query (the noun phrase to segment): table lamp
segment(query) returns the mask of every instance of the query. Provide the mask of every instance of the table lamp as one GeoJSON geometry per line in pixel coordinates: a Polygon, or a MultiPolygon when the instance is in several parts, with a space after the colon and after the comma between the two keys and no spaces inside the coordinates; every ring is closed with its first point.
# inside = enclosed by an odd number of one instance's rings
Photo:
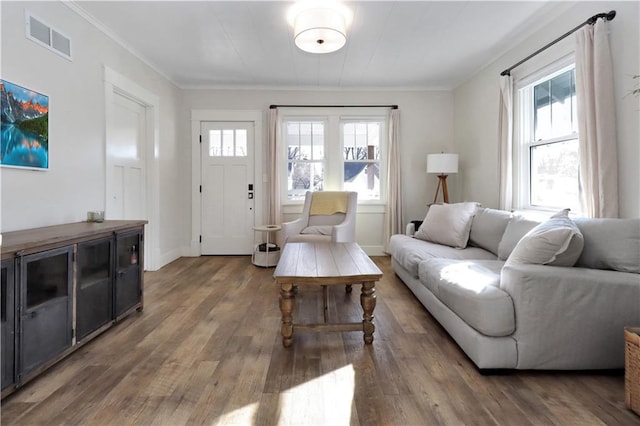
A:
{"type": "Polygon", "coordinates": [[[427,155],[427,162],[426,173],[437,173],[439,179],[433,202],[435,204],[441,187],[442,187],[444,203],[449,203],[446,179],[449,174],[458,172],[458,154],[446,153],[442,153],[438,154],[431,154],[427,155]]]}

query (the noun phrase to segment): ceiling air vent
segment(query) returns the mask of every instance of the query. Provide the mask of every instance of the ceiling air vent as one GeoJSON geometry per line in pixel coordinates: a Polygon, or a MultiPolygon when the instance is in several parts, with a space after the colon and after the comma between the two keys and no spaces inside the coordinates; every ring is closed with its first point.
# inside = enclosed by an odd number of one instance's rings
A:
{"type": "Polygon", "coordinates": [[[33,16],[29,11],[25,10],[26,28],[26,37],[40,45],[41,45],[64,57],[69,60],[72,60],[71,53],[71,40],[57,30],[52,28],[41,20],[33,16]]]}

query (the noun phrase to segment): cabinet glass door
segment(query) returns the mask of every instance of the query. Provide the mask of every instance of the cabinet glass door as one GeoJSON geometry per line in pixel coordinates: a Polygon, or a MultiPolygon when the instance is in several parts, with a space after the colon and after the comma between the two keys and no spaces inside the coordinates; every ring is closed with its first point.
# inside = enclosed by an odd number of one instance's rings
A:
{"type": "Polygon", "coordinates": [[[72,314],[71,286],[73,277],[72,272],[72,247],[65,247],[22,257],[21,263],[21,304],[22,312],[20,325],[21,329],[21,374],[28,373],[64,351],[71,346],[72,314]]]}
{"type": "Polygon", "coordinates": [[[2,260],[1,267],[0,281],[1,287],[1,380],[1,387],[4,389],[15,382],[15,367],[14,363],[15,349],[15,296],[14,267],[14,259],[2,260]]]}
{"type": "Polygon", "coordinates": [[[138,231],[118,234],[116,238],[117,264],[117,268],[115,296],[115,314],[116,318],[123,314],[141,301],[141,275],[142,273],[141,262],[143,258],[143,250],[141,234],[138,231]]]}
{"type": "Polygon", "coordinates": [[[77,339],[80,340],[92,332],[111,321],[113,317],[112,304],[113,300],[112,291],[112,261],[113,239],[107,238],[79,244],[77,249],[76,326],[77,339]]]}

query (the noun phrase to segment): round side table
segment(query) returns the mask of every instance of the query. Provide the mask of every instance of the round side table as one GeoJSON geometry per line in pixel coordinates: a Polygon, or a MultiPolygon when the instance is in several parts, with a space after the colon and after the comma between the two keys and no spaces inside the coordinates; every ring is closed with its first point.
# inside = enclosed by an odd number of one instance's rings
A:
{"type": "Polygon", "coordinates": [[[274,245],[274,247],[270,247],[269,242],[271,233],[281,230],[281,225],[259,225],[253,227],[253,230],[257,232],[262,232],[266,233],[266,237],[265,250],[261,252],[260,248],[261,244],[259,243],[255,246],[252,257],[252,263],[257,266],[266,267],[272,267],[277,265],[280,255],[280,248],[274,245]]]}

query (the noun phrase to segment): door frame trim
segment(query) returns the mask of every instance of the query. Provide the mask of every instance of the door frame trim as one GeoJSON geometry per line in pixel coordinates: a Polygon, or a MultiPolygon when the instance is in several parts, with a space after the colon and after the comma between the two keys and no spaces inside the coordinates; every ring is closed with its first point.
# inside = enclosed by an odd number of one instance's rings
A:
{"type": "Polygon", "coordinates": [[[201,256],[200,236],[201,232],[201,197],[200,193],[201,177],[201,151],[200,142],[201,122],[254,122],[254,183],[255,187],[254,196],[254,215],[256,223],[262,223],[265,198],[264,193],[268,188],[265,182],[266,177],[263,173],[263,110],[196,110],[191,110],[191,131],[192,175],[191,179],[192,187],[192,208],[190,256],[201,256]]]}
{"type": "Polygon", "coordinates": [[[149,221],[145,228],[145,270],[159,270],[159,256],[160,252],[159,243],[159,174],[158,170],[159,166],[156,154],[159,150],[160,118],[159,113],[160,97],[149,91],[123,75],[104,65],[105,105],[105,139],[104,143],[105,155],[105,208],[106,206],[106,188],[107,184],[106,157],[107,142],[109,135],[109,126],[113,113],[113,93],[117,92],[136,101],[145,108],[146,128],[145,152],[146,194],[146,204],[147,218],[141,218],[149,221]]]}

